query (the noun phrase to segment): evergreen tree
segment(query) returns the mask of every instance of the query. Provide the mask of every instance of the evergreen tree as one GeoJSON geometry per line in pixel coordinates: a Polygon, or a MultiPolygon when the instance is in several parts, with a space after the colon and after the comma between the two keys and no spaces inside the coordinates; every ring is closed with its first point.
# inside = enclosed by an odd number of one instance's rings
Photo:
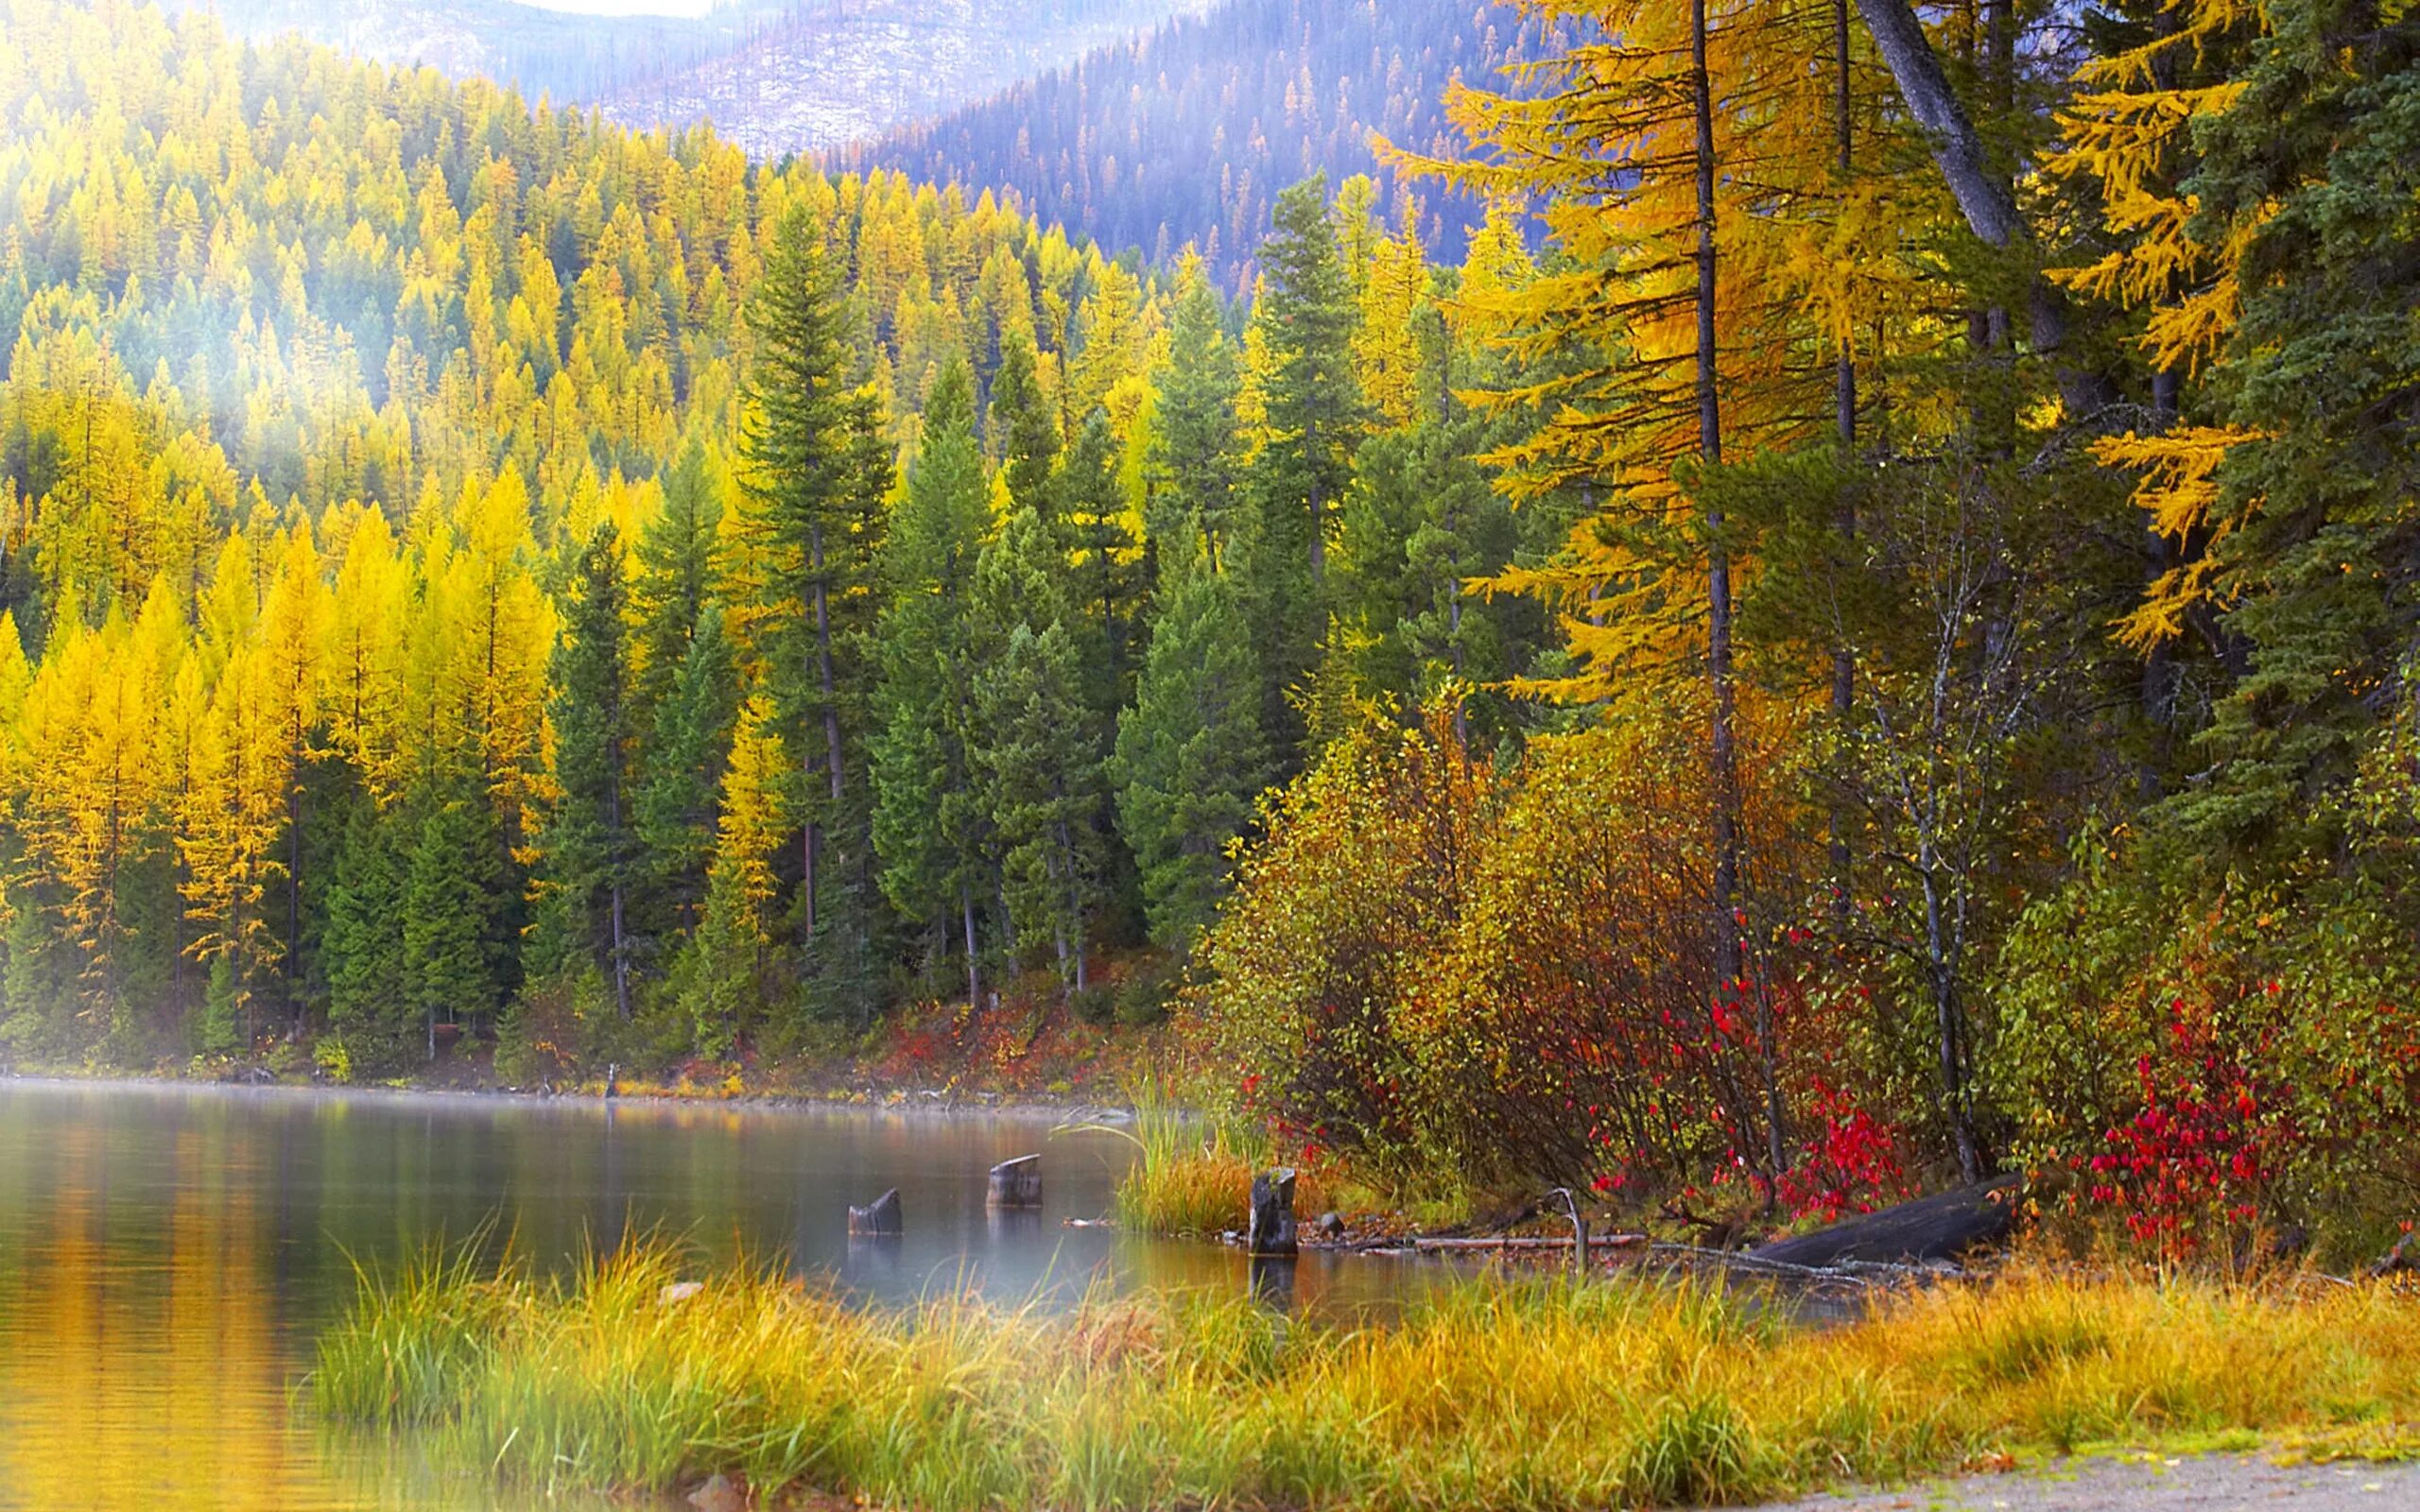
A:
{"type": "Polygon", "coordinates": [[[692,928],[702,906],[718,818],[718,799],[738,703],[738,670],[719,604],[705,603],[665,696],[656,705],[645,772],[636,805],[636,829],[648,878],[674,929],[692,928]]]}
{"type": "Polygon", "coordinates": [[[921,450],[886,543],[883,577],[887,604],[877,640],[880,668],[873,757],[876,801],[873,824],[884,894],[904,919],[927,927],[939,940],[957,936],[964,956],[970,1005],[981,999],[977,912],[994,888],[988,858],[989,815],[972,765],[971,746],[977,644],[973,610],[975,575],[990,513],[985,473],[974,433],[972,375],[961,359],[946,369],[926,406],[921,450]]]}
{"type": "Polygon", "coordinates": [[[413,1057],[416,1023],[415,1004],[408,989],[405,938],[407,856],[398,852],[403,825],[366,799],[352,805],[333,868],[323,945],[331,1027],[342,1038],[355,1065],[371,1074],[399,1071],[413,1057]]]}
{"type": "Polygon", "coordinates": [[[1086,989],[1094,925],[1104,898],[1105,851],[1098,827],[1103,797],[1101,755],[1082,696],[1080,666],[1064,626],[1055,622],[1038,632],[1030,624],[1017,624],[978,685],[979,751],[989,784],[991,817],[1000,844],[1004,902],[1016,936],[1027,943],[1049,940],[1063,983],[1078,992],[1086,989]]]}
{"type": "Polygon", "coordinates": [[[625,594],[619,537],[609,523],[592,539],[576,564],[565,609],[563,637],[555,649],[552,671],[557,783],[560,791],[546,835],[548,861],[572,948],[599,970],[613,990],[617,1015],[627,1022],[631,1013],[631,959],[629,906],[636,861],[631,812],[634,725],[625,634],[625,594]]]}
{"type": "Polygon", "coordinates": [[[1374,438],[1361,451],[1355,481],[1340,515],[1336,593],[1337,614],[1346,632],[1338,647],[1360,694],[1410,705],[1451,679],[1466,687],[1500,680],[1520,670],[1514,638],[1534,617],[1508,599],[1487,600],[1469,593],[1466,582],[1494,576],[1511,562],[1518,539],[1513,514],[1473,458],[1486,449],[1487,429],[1466,416],[1450,422],[1428,421],[1374,438]]]}
{"type": "Polygon", "coordinates": [[[1131,699],[1133,680],[1132,648],[1136,641],[1143,593],[1142,568],[1120,476],[1120,448],[1105,414],[1097,410],[1082,424],[1060,478],[1062,547],[1070,560],[1071,621],[1068,627],[1085,673],[1086,696],[1098,718],[1108,722],[1131,699]]]}
{"type": "Polygon", "coordinates": [[[633,716],[642,730],[648,728],[679,678],[709,601],[720,593],[717,548],[722,515],[719,486],[704,447],[692,439],[664,478],[664,507],[640,534],[630,593],[636,610],[631,700],[633,716]]]}
{"type": "Polygon", "coordinates": [[[1150,938],[1165,948],[1185,952],[1213,920],[1227,882],[1226,848],[1249,824],[1267,759],[1258,720],[1258,687],[1251,630],[1228,579],[1211,570],[1203,549],[1177,535],[1163,558],[1162,606],[1133,706],[1120,714],[1111,778],[1116,790],[1119,829],[1138,866],[1150,938]]]}
{"type": "Polygon", "coordinates": [[[1267,362],[1260,391],[1264,416],[1260,449],[1245,478],[1252,516],[1235,535],[1235,566],[1251,618],[1262,627],[1262,721],[1284,772],[1292,770],[1308,731],[1302,706],[1329,633],[1326,559],[1333,516],[1352,479],[1352,451],[1363,423],[1351,351],[1356,306],[1328,211],[1324,179],[1312,179],[1279,196],[1273,234],[1261,249],[1265,286],[1253,321],[1267,362]]]}
{"type": "Polygon", "coordinates": [[[987,414],[986,434],[992,451],[999,459],[1002,478],[1012,501],[1031,508],[1046,522],[1055,522],[1058,512],[1051,495],[1051,485],[1062,443],[1054,410],[1037,377],[1037,355],[1028,342],[1012,340],[1004,352],[1000,369],[994,380],[987,414]]]}
{"type": "Polygon", "coordinates": [[[1257,473],[1266,507],[1300,517],[1288,523],[1288,532],[1303,541],[1312,583],[1322,578],[1332,515],[1351,480],[1354,447],[1365,427],[1364,404],[1355,375],[1352,348],[1357,320],[1353,290],[1342,262],[1322,175],[1293,186],[1280,194],[1274,213],[1275,232],[1259,249],[1267,285],[1254,318],[1263,328],[1271,364],[1266,389],[1266,439],[1257,473]]]}
{"type": "Polygon", "coordinates": [[[862,1022],[872,1012],[874,936],[879,927],[864,753],[875,558],[880,547],[890,465],[877,396],[862,376],[852,342],[839,266],[823,249],[821,227],[802,208],[786,217],[774,239],[750,316],[757,345],[751,381],[755,415],[743,444],[771,568],[761,610],[775,628],[768,682],[802,764],[801,909],[810,972],[821,1005],[862,1022]],[[818,938],[828,922],[834,937],[818,938]]]}
{"type": "Polygon", "coordinates": [[[2420,428],[2420,32],[2409,23],[2377,28],[2375,9],[2354,0],[2289,0],[2265,11],[2273,35],[2255,50],[2239,99],[2196,136],[2204,159],[2187,187],[2201,202],[2201,235],[2215,245],[2244,234],[2240,320],[2213,381],[2241,438],[2219,467],[2220,493],[2241,527],[2220,545],[2222,593],[2235,603],[2222,623],[2248,651],[2248,669],[2220,704],[2206,742],[2222,760],[2221,782],[2186,801],[2188,813],[2210,831],[2238,838],[2276,838],[2329,813],[2315,798],[2350,779],[2361,745],[2394,712],[2393,688],[2411,700],[2414,551],[2420,548],[2420,470],[2412,439],[2420,428]]]}
{"type": "Polygon", "coordinates": [[[496,1012],[515,986],[518,888],[510,873],[495,815],[484,797],[458,779],[437,787],[420,822],[405,882],[403,918],[404,980],[409,1004],[422,1020],[427,1055],[433,1059],[440,1022],[479,1023],[496,1012]]]}
{"type": "Polygon", "coordinates": [[[1147,530],[1155,542],[1182,529],[1201,531],[1208,540],[1214,568],[1218,567],[1239,463],[1236,397],[1241,380],[1236,351],[1224,335],[1219,299],[1198,256],[1184,264],[1172,321],[1167,364],[1161,373],[1147,473],[1152,498],[1147,530]]]}

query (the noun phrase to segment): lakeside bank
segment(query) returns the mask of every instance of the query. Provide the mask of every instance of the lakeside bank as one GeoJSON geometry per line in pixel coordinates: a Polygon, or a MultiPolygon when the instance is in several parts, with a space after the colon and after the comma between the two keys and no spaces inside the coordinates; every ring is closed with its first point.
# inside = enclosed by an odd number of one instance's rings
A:
{"type": "Polygon", "coordinates": [[[692,1268],[676,1249],[638,1246],[562,1280],[424,1267],[369,1285],[354,1313],[323,1339],[312,1397],[329,1418],[422,1435],[435,1453],[517,1483],[672,1491],[718,1475],[770,1501],[832,1497],[934,1511],[988,1506],[1583,1507],[1730,1503],[1827,1486],[2033,1461],[2118,1442],[2141,1447],[2289,1444],[2313,1453],[2406,1453],[2420,1440],[2420,1301],[2395,1285],[2281,1278],[2257,1285],[2175,1275],[2009,1269],[1983,1280],[1877,1294],[1862,1316],[1816,1330],[1793,1326],[1761,1288],[1709,1284],[1476,1280],[1422,1297],[1382,1326],[1295,1322],[1238,1296],[1182,1292],[1093,1297],[1058,1314],[945,1296],[908,1309],[865,1312],[776,1272],[692,1268]]]}

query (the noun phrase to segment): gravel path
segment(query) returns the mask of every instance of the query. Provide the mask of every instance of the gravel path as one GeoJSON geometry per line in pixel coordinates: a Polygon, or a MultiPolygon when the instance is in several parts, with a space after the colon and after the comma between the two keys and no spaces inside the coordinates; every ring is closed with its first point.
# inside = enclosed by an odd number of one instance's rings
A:
{"type": "Polygon", "coordinates": [[[2420,1463],[2376,1464],[2357,1462],[2280,1467],[2256,1456],[2207,1455],[2155,1461],[2100,1459],[2074,1461],[2046,1471],[1927,1483],[1891,1491],[1867,1490],[1821,1496],[1763,1508],[1759,1512],[2236,1512],[2239,1509],[2281,1508],[2292,1512],[2416,1512],[2420,1507],[2420,1463]]]}

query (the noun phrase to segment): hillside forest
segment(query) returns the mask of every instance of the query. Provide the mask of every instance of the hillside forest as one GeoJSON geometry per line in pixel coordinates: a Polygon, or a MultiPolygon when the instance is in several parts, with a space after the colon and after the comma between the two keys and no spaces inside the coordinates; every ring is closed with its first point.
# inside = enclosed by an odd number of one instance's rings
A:
{"type": "Polygon", "coordinates": [[[1255,255],[1281,191],[1316,174],[1371,177],[1378,186],[1380,217],[1394,225],[1417,198],[1419,235],[1434,260],[1459,263],[1487,207],[1481,197],[1422,190],[1384,149],[1387,146],[1440,157],[1461,141],[1445,110],[1453,84],[1498,81],[1515,61],[1542,57],[1575,21],[1481,0],[1236,0],[1197,14],[1178,13],[1151,31],[930,121],[914,121],[826,156],[842,170],[893,169],[920,180],[995,188],[1042,219],[1080,228],[1107,249],[1133,249],[1163,267],[1191,246],[1231,295],[1249,295],[1255,255]]]}
{"type": "Polygon", "coordinates": [[[1247,296],[1226,297],[1199,251],[1123,258],[968,190],[752,162],[705,131],[641,136],[489,87],[224,39],[206,16],[0,0],[0,330],[13,331],[0,402],[0,792],[6,792],[5,1044],[21,1061],[161,1065],[308,1043],[334,1076],[397,1075],[465,1032],[534,1081],[599,1064],[800,1055],[916,1000],[986,1000],[1011,972],[1044,973],[1073,1012],[1111,1012],[1099,967],[1114,953],[1183,975],[1176,1012],[1234,1103],[1307,1160],[1401,1183],[1557,1181],[1680,1201],[1833,1213],[1935,1182],[2030,1172],[2036,1198],[2159,1246],[2392,1218],[2412,1202],[2420,684],[2413,617],[2420,352],[2420,21],[2365,0],[1789,8],[1532,0],[1556,49],[1513,79],[1448,89],[1454,140],[1383,148],[1421,193],[1492,205],[1459,259],[1431,256],[1415,199],[1315,176],[1272,198],[1247,296]]]}

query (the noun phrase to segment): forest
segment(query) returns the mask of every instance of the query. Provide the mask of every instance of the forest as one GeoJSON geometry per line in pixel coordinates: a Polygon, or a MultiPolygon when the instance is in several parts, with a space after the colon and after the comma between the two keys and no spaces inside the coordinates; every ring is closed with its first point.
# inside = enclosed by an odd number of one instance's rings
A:
{"type": "MultiPolygon", "coordinates": [[[[0,329],[15,332],[0,393],[0,719],[8,923],[0,1037],[22,1061],[161,1065],[304,1043],[335,1077],[400,1075],[466,1032],[527,1081],[597,1066],[808,1054],[910,1002],[986,996],[1038,972],[1074,1013],[1177,1018],[1232,1103],[1302,1159],[1405,1186],[1555,1179],[1602,1194],[1833,1215],[1926,1186],[2023,1170],[2037,1200],[2165,1247],[2409,1212],[2419,1066],[2411,849],[2420,805],[2414,421],[2420,421],[2420,20],[2365,0],[1789,8],[1534,0],[1523,11],[1554,45],[1513,77],[1444,87],[1451,136],[1379,143],[1395,181],[1306,179],[1201,247],[1114,256],[988,194],[746,158],[704,130],[641,136],[493,88],[226,40],[206,16],[7,0],[0,52],[0,329]],[[1455,258],[1433,255],[1422,207],[1462,194],[1490,207],[1455,258]],[[1231,298],[1213,262],[1249,236],[1253,282],[1231,298]],[[1104,986],[1110,954],[1150,959],[1150,992],[1104,986]]],[[[1076,215],[1124,193],[1097,135],[1076,215]]]]}
{"type": "Polygon", "coordinates": [[[1419,236],[1435,260],[1458,264],[1487,206],[1481,197],[1415,188],[1382,150],[1382,144],[1440,155],[1460,140],[1445,112],[1445,92],[1458,82],[1490,83],[1513,62],[1546,53],[1547,38],[1577,24],[1484,0],[1231,0],[1200,15],[1181,14],[1128,44],[1111,47],[931,121],[911,123],[826,156],[841,169],[890,168],[919,180],[1000,189],[1040,218],[1080,228],[1108,249],[1132,249],[1166,267],[1188,246],[1198,249],[1230,295],[1249,295],[1253,256],[1268,230],[1277,194],[1314,174],[1373,177],[1389,223],[1416,213],[1419,236]]]}

